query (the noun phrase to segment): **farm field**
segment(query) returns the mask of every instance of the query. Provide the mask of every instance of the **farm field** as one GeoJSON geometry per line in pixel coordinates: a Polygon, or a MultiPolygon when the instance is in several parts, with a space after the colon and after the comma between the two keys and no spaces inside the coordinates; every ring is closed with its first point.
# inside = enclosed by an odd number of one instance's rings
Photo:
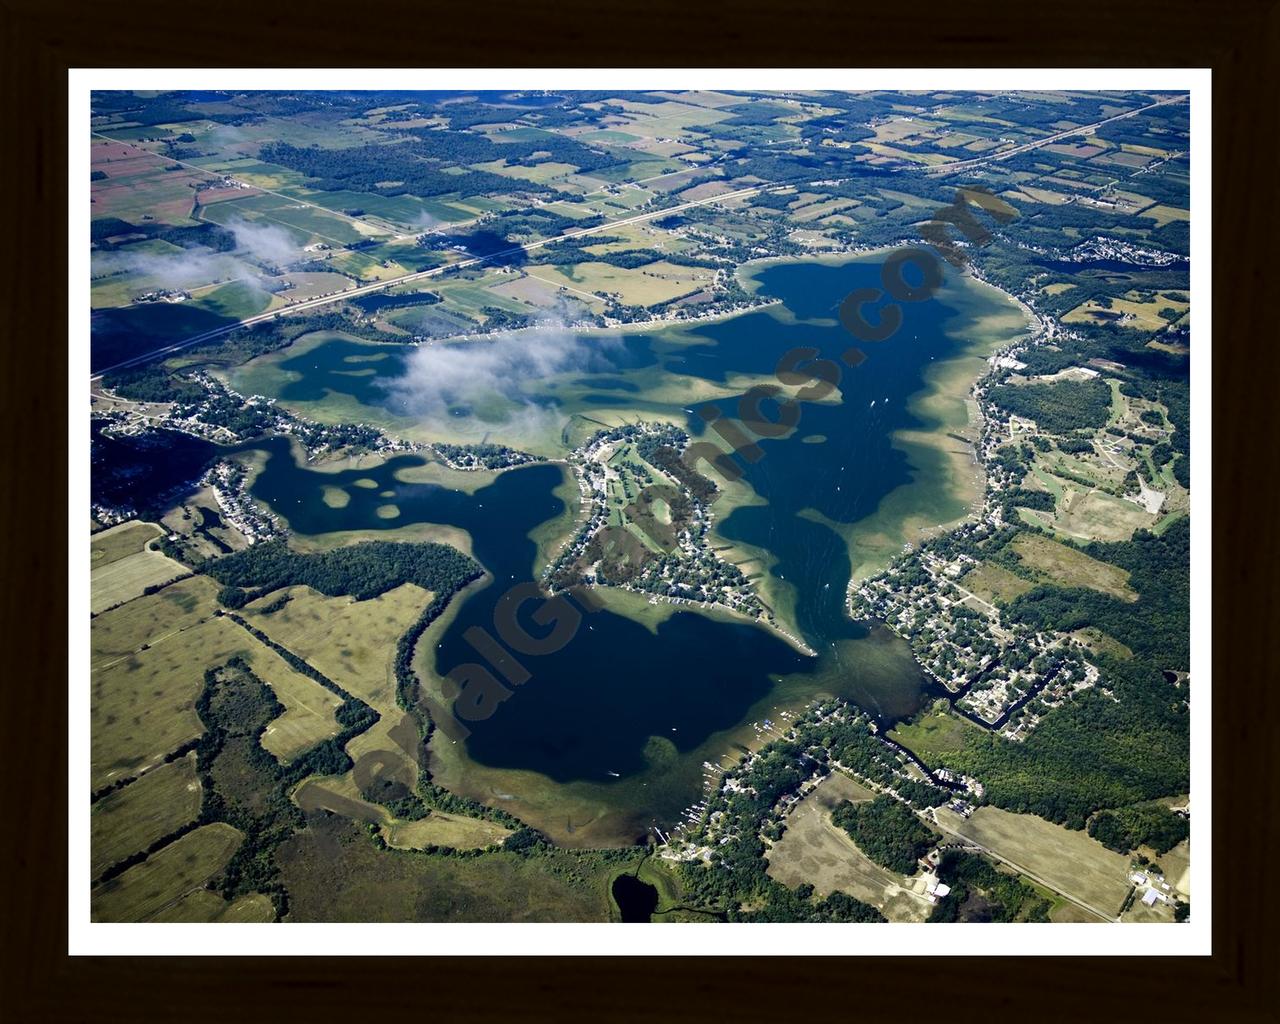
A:
{"type": "Polygon", "coordinates": [[[251,657],[256,640],[228,619],[219,617],[205,620],[152,645],[149,649],[125,656],[94,670],[91,677],[90,721],[91,725],[91,785],[94,790],[159,762],[165,755],[204,732],[194,704],[204,685],[204,670],[226,663],[233,656],[251,657]]]}
{"type": "Polygon", "coordinates": [[[636,270],[626,270],[603,263],[585,262],[566,267],[537,266],[528,268],[529,274],[554,285],[559,284],[584,293],[617,293],[624,304],[650,306],[685,295],[707,285],[713,279],[714,271],[704,268],[679,267],[664,261],[658,261],[636,270]]]}
{"type": "Polygon", "coordinates": [[[212,616],[216,606],[215,597],[218,586],[206,576],[193,576],[171,585],[156,593],[139,598],[96,618],[91,626],[91,664],[95,670],[105,667],[115,660],[135,653],[145,645],[159,642],[212,616]]]}
{"type": "MultiPolygon", "coordinates": [[[[405,584],[374,598],[360,602],[348,597],[327,598],[305,587],[289,587],[290,600],[281,610],[263,614],[259,608],[273,599],[273,595],[245,608],[245,617],[250,623],[377,711],[378,721],[348,742],[347,751],[354,761],[369,752],[386,752],[398,762],[385,773],[412,788],[417,782],[417,766],[404,750],[405,736],[416,737],[418,731],[411,718],[396,704],[393,662],[398,639],[409,629],[430,601],[429,593],[411,584],[405,584]]],[[[350,783],[351,772],[340,778],[350,783]]],[[[352,786],[350,796],[360,796],[352,786]]]]}
{"type": "Polygon", "coordinates": [[[787,816],[787,830],[767,853],[770,876],[791,887],[807,882],[814,886],[816,895],[823,897],[833,891],[841,891],[876,907],[892,921],[924,921],[932,907],[923,893],[925,883],[892,873],[867,858],[844,831],[831,823],[831,812],[844,800],[858,802],[871,799],[874,794],[846,776],[834,772],[815,787],[787,816]]]}
{"type": "Polygon", "coordinates": [[[1082,831],[1072,831],[1033,815],[1012,813],[992,806],[982,806],[968,820],[944,807],[935,809],[936,820],[945,830],[971,840],[1025,873],[1042,879],[1054,888],[1079,898],[1114,919],[1129,889],[1128,858],[1110,851],[1082,831]]]}
{"type": "Polygon", "coordinates": [[[92,569],[90,580],[90,609],[96,614],[143,595],[148,587],[158,586],[188,574],[190,570],[184,565],[171,559],[157,551],[143,550],[92,569]]]}
{"type": "Polygon", "coordinates": [[[224,823],[215,823],[195,829],[117,877],[96,887],[91,896],[92,920],[118,922],[150,920],[201,886],[224,867],[243,840],[243,833],[224,823]]]}
{"type": "Polygon", "coordinates": [[[342,702],[338,696],[308,677],[296,671],[275,650],[255,641],[246,659],[254,674],[269,686],[285,709],[284,713],[268,724],[261,738],[262,747],[283,763],[288,763],[321,741],[337,734],[340,728],[333,714],[342,702]]]}
{"type": "Polygon", "coordinates": [[[97,879],[108,868],[130,856],[146,849],[153,843],[195,819],[201,807],[202,787],[196,772],[196,754],[192,752],[174,761],[156,768],[122,789],[109,793],[93,805],[90,832],[92,876],[97,879]]]}
{"type": "Polygon", "coordinates": [[[133,520],[122,523],[91,535],[90,542],[90,554],[91,568],[96,569],[143,550],[148,542],[162,536],[164,531],[160,526],[154,523],[133,520]]]}
{"type": "Polygon", "coordinates": [[[149,919],[155,922],[195,923],[233,923],[248,924],[272,922],[275,918],[275,910],[270,897],[260,893],[245,894],[229,902],[216,893],[202,889],[195,889],[177,902],[165,907],[149,919]]]}

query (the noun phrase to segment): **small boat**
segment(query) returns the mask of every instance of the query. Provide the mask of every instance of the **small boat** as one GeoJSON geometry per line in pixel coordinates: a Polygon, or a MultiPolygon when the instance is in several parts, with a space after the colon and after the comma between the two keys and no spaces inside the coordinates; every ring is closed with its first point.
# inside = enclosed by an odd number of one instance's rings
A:
{"type": "Polygon", "coordinates": [[[607,772],[608,775],[616,778],[621,777],[619,773],[612,771],[607,772]]]}

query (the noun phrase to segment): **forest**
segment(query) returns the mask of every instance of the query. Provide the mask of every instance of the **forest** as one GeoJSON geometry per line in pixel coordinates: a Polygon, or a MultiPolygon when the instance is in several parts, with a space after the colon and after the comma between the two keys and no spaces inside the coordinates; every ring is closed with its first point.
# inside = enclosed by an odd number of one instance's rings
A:
{"type": "Polygon", "coordinates": [[[1088,825],[1088,834],[1118,853],[1128,853],[1142,846],[1149,846],[1158,855],[1164,854],[1190,835],[1190,823],[1188,818],[1174,813],[1162,803],[1148,803],[1120,809],[1101,811],[1091,819],[1088,825]]]}
{"type": "Polygon", "coordinates": [[[918,860],[933,846],[935,836],[904,803],[889,796],[879,795],[870,801],[856,804],[844,800],[832,811],[831,822],[844,830],[867,857],[891,871],[904,875],[916,874],[918,860]]]}
{"type": "Polygon", "coordinates": [[[1049,384],[1003,385],[992,388],[988,394],[990,400],[1011,414],[1035,421],[1039,429],[1052,434],[1061,434],[1080,429],[1095,429],[1106,425],[1110,409],[1111,393],[1106,383],[1098,379],[1085,381],[1062,380],[1049,384]]]}
{"type": "Polygon", "coordinates": [[[547,185],[481,171],[469,170],[460,173],[449,173],[427,160],[417,146],[366,145],[335,150],[316,147],[300,147],[284,142],[271,142],[261,148],[261,159],[299,172],[314,180],[312,186],[325,191],[356,191],[388,196],[408,194],[425,197],[456,193],[466,196],[500,195],[520,192],[558,195],[558,191],[547,185]]]}
{"type": "Polygon", "coordinates": [[[284,540],[273,540],[201,564],[200,570],[224,585],[219,598],[232,607],[282,587],[304,584],[327,596],[351,595],[357,600],[367,600],[409,582],[440,596],[450,595],[481,575],[481,569],[474,561],[449,546],[433,543],[399,543],[387,541],[371,541],[316,554],[301,554],[290,550],[284,540]]]}

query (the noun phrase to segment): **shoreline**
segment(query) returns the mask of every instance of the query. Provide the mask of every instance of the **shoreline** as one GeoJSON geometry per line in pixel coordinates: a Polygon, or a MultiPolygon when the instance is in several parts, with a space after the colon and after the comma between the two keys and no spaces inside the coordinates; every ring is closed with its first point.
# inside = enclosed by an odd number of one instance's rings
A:
{"type": "Polygon", "coordinates": [[[848,589],[886,567],[904,548],[962,525],[980,511],[985,490],[985,471],[975,453],[986,421],[972,391],[990,373],[990,356],[1036,331],[1037,319],[1022,301],[966,270],[940,302],[965,294],[955,287],[994,291],[1006,306],[977,314],[951,300],[959,322],[945,332],[963,342],[954,353],[927,366],[922,387],[907,398],[906,408],[923,425],[895,430],[890,437],[893,448],[906,454],[914,479],[887,494],[872,514],[850,525],[830,524],[848,543],[852,571],[848,589]]]}

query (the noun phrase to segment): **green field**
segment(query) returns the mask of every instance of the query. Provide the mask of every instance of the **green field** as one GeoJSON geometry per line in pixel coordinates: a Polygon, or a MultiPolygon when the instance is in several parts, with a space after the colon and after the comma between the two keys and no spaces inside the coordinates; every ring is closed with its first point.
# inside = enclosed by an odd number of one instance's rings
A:
{"type": "Polygon", "coordinates": [[[290,919],[323,922],[414,921],[551,921],[564,922],[609,920],[612,908],[609,885],[619,865],[599,855],[560,851],[525,858],[511,853],[494,853],[466,859],[378,850],[349,823],[335,817],[314,817],[305,829],[282,846],[277,856],[290,897],[290,919]]]}
{"type": "Polygon", "coordinates": [[[1010,601],[1033,588],[1034,584],[997,565],[983,562],[961,578],[960,584],[980,598],[992,604],[1001,605],[1010,601]]]}
{"type": "Polygon", "coordinates": [[[167,754],[204,731],[194,704],[204,684],[203,671],[225,663],[233,656],[251,657],[257,640],[225,618],[211,618],[154,644],[147,650],[126,656],[92,671],[90,698],[90,743],[91,783],[94,790],[159,762],[167,754]]]}
{"type": "Polygon", "coordinates": [[[135,853],[145,850],[153,843],[195,819],[200,810],[202,795],[201,784],[196,773],[196,756],[194,751],[175,761],[156,768],[122,789],[109,793],[93,805],[90,829],[92,876],[97,878],[108,868],[135,853]]]}
{"type": "Polygon", "coordinates": [[[968,736],[973,735],[976,727],[959,717],[949,713],[943,700],[930,711],[923,713],[910,723],[900,723],[888,734],[889,738],[905,746],[916,754],[931,768],[946,766],[948,756],[962,749],[968,736]]]}
{"type": "Polygon", "coordinates": [[[1057,890],[1085,901],[1110,919],[1116,916],[1130,886],[1128,879],[1129,859],[1107,849],[1082,831],[1073,831],[1030,814],[1015,814],[990,806],[982,806],[967,820],[945,808],[935,810],[939,824],[948,830],[971,840],[1008,862],[1021,872],[1042,880],[1057,890]]]}
{"type": "Polygon", "coordinates": [[[1023,564],[1065,587],[1088,587],[1127,601],[1135,601],[1138,595],[1129,585],[1129,571],[1098,560],[1076,549],[1038,535],[1022,533],[1011,543],[1023,564]]]}
{"type": "Polygon", "coordinates": [[[191,571],[186,566],[156,551],[145,550],[109,562],[93,569],[90,576],[91,611],[95,614],[142,596],[147,588],[157,586],[186,575],[191,571]]]}
{"type": "Polygon", "coordinates": [[[223,823],[215,823],[194,830],[119,876],[96,887],[91,894],[91,916],[94,921],[135,922],[150,920],[201,886],[224,867],[244,838],[241,832],[223,823]]]}
{"type": "Polygon", "coordinates": [[[161,536],[164,531],[157,524],[138,521],[129,521],[91,535],[90,552],[91,567],[95,569],[139,552],[143,550],[147,542],[161,536]]]}

